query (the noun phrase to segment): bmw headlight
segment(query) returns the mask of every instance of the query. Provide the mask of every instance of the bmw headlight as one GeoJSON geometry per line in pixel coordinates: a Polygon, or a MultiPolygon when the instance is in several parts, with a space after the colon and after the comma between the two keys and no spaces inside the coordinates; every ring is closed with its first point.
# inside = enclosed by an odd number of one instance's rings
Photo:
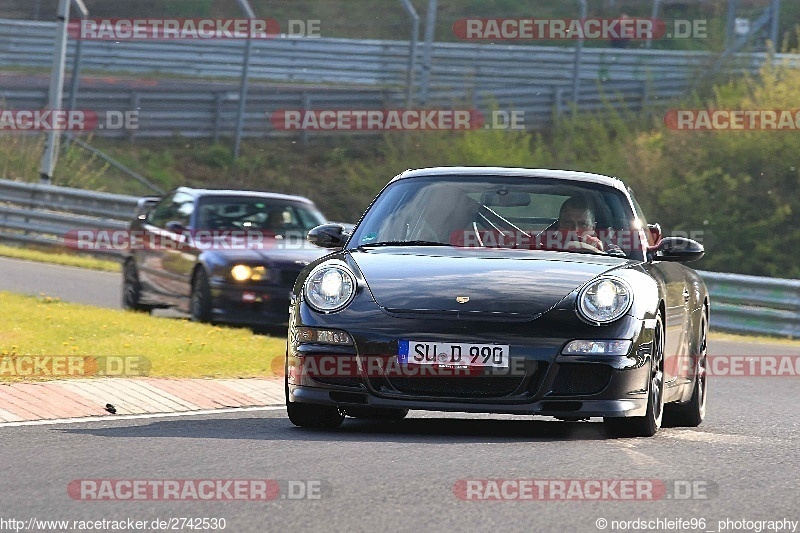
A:
{"type": "Polygon", "coordinates": [[[262,266],[250,266],[242,264],[238,264],[231,267],[230,274],[233,279],[238,282],[251,281],[261,281],[267,279],[267,274],[266,267],[262,266]]]}
{"type": "Polygon", "coordinates": [[[347,265],[341,262],[330,261],[315,267],[309,275],[304,284],[304,293],[305,301],[315,310],[326,313],[338,311],[344,308],[352,301],[356,291],[356,281],[355,276],[347,265]]]}
{"type": "Polygon", "coordinates": [[[624,315],[631,307],[633,299],[633,293],[629,284],[620,278],[602,277],[587,284],[580,292],[578,296],[578,309],[581,316],[588,321],[597,324],[604,324],[612,322],[624,315]]]}
{"type": "Polygon", "coordinates": [[[231,268],[231,275],[235,281],[244,281],[250,279],[252,273],[252,269],[248,266],[239,264],[231,268]]]}

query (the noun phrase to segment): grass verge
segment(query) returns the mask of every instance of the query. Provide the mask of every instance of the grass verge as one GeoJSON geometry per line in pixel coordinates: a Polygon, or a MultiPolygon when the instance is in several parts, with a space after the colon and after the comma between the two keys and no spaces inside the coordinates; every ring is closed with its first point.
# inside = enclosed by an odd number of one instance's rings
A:
{"type": "Polygon", "coordinates": [[[719,341],[743,343],[774,344],[785,345],[800,348],[800,339],[794,339],[786,337],[772,336],[766,336],[746,335],[723,332],[711,330],[709,337],[712,340],[719,341]]]}
{"type": "Polygon", "coordinates": [[[69,253],[62,253],[29,248],[16,247],[0,244],[0,256],[46,263],[86,268],[96,270],[112,272],[121,272],[121,265],[115,261],[80,255],[69,253]]]}
{"type": "Polygon", "coordinates": [[[286,338],[255,335],[248,329],[228,328],[194,323],[184,319],[165,319],[137,313],[63,302],[49,296],[31,297],[0,291],[0,307],[3,311],[0,321],[0,381],[39,380],[57,377],[88,377],[84,375],[62,376],[47,375],[21,376],[15,372],[14,356],[61,356],[111,358],[122,357],[145,362],[139,368],[151,367],[147,375],[154,377],[214,378],[275,377],[277,371],[282,372],[286,338]]]}

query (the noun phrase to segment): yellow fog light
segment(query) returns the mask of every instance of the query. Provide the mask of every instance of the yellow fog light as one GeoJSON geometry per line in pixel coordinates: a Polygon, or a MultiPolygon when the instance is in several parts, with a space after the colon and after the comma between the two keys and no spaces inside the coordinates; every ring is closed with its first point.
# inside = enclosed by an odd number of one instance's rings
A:
{"type": "Polygon", "coordinates": [[[249,280],[252,274],[252,270],[249,266],[245,265],[235,265],[231,270],[231,275],[235,281],[244,281],[249,280]]]}

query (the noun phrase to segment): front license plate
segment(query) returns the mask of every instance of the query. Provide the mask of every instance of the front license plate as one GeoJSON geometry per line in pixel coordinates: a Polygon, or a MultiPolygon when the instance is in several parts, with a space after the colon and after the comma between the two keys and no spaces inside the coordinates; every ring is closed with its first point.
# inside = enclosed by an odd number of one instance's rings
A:
{"type": "Polygon", "coordinates": [[[398,362],[402,364],[437,365],[451,365],[485,367],[509,368],[509,345],[431,342],[423,341],[399,340],[398,362]]]}

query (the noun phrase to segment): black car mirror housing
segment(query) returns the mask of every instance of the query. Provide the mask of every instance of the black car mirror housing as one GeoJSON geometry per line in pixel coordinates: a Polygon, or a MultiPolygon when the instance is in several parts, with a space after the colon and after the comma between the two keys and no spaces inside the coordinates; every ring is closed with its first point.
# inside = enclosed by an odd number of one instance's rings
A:
{"type": "Polygon", "coordinates": [[[648,251],[653,260],[660,261],[685,262],[690,262],[702,258],[705,252],[704,248],[698,241],[683,237],[663,237],[657,245],[649,249],[648,251]]]}
{"type": "Polygon", "coordinates": [[[343,247],[349,235],[346,232],[346,228],[340,224],[326,224],[316,227],[310,230],[307,235],[307,239],[310,243],[323,248],[339,248],[343,247]]]}
{"type": "Polygon", "coordinates": [[[177,221],[169,221],[164,227],[169,231],[175,233],[179,233],[183,232],[186,228],[183,224],[177,221]]]}

